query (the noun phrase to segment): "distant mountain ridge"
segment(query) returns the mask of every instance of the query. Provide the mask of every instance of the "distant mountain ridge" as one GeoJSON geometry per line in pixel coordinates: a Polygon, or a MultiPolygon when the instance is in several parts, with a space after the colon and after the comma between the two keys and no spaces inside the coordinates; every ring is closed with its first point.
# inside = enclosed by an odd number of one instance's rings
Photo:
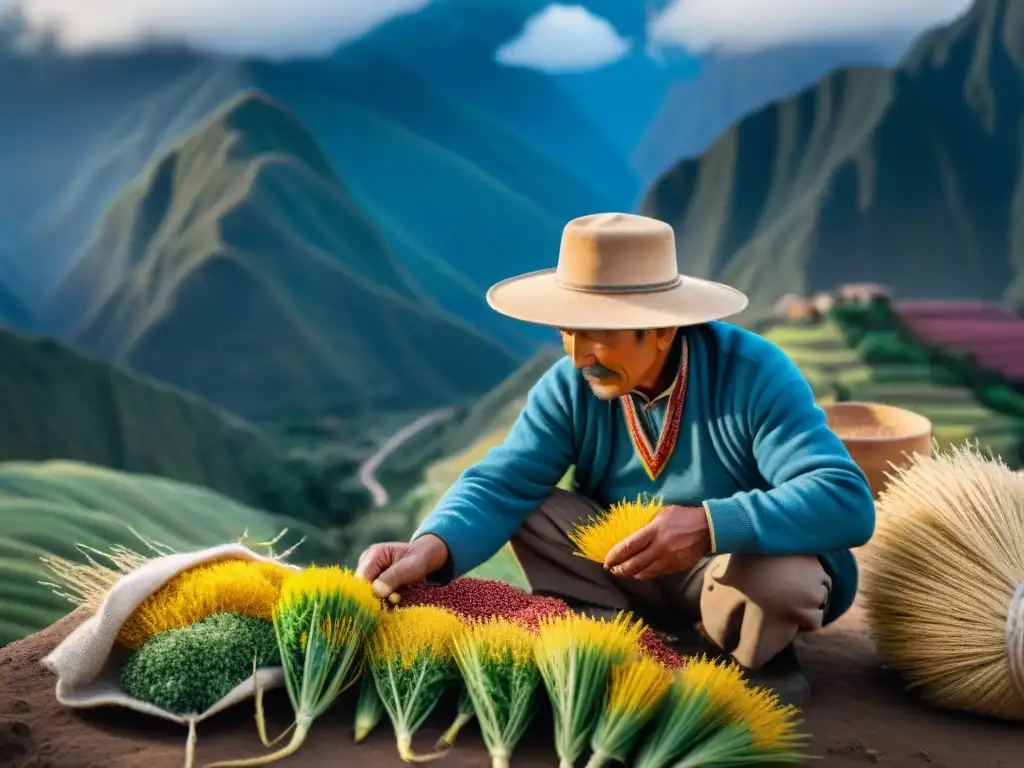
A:
{"type": "Polygon", "coordinates": [[[699,160],[681,162],[652,185],[642,210],[675,226],[680,266],[691,273],[725,280],[751,294],[751,311],[765,308],[785,293],[806,294],[848,282],[872,281],[891,285],[901,297],[999,299],[1019,304],[1024,298],[1023,216],[1024,182],[1019,128],[1024,107],[1024,4],[1005,0],[979,0],[971,11],[955,23],[926,35],[896,70],[850,68],[837,71],[795,97],[766,107],[730,128],[699,160]]]}
{"type": "Polygon", "coordinates": [[[260,421],[325,413],[351,415],[379,409],[439,407],[480,393],[502,379],[519,362],[516,356],[456,317],[425,302],[377,227],[363,212],[304,125],[266,96],[250,92],[235,99],[171,150],[121,193],[107,212],[94,240],[50,297],[47,314],[50,325],[80,348],[195,393],[246,417],[260,421]]]}
{"type": "MultiPolygon", "coordinates": [[[[568,215],[629,205],[630,192],[600,192],[600,178],[637,188],[624,159],[602,147],[598,134],[569,101],[553,99],[549,105],[569,114],[576,146],[587,152],[579,162],[557,163],[483,110],[442,91],[391,55],[358,42],[329,59],[268,62],[205,55],[169,47],[133,53],[99,53],[71,58],[58,55],[0,55],[0,120],[6,135],[0,158],[6,174],[0,181],[0,218],[12,225],[4,234],[10,247],[29,262],[25,297],[43,295],[55,276],[73,262],[107,205],[147,164],[196,127],[226,101],[247,90],[261,90],[281,102],[309,126],[337,168],[364,153],[373,156],[381,179],[402,175],[402,185],[427,197],[438,182],[454,208],[481,197],[473,183],[504,187],[550,217],[556,228],[568,215]],[[456,162],[430,168],[387,161],[393,151],[380,144],[397,139],[408,145],[411,140],[447,153],[456,162]],[[353,125],[340,108],[373,118],[353,125]]],[[[407,226],[405,209],[381,211],[390,221],[377,221],[398,242],[407,226]]],[[[472,238],[460,243],[459,232],[473,234],[473,222],[464,222],[445,236],[446,250],[476,249],[472,238]]],[[[489,236],[499,250],[513,246],[513,238],[489,236]]],[[[547,229],[547,242],[557,247],[557,233],[547,229]]],[[[508,254],[530,252],[529,241],[508,254]]],[[[539,85],[552,88],[543,75],[535,74],[539,85]]]]}
{"type": "Polygon", "coordinates": [[[672,86],[658,112],[649,123],[632,156],[632,164],[644,184],[649,184],[678,161],[698,156],[736,121],[774,101],[787,98],[839,67],[872,65],[895,66],[909,45],[904,39],[883,40],[869,42],[792,45],[746,55],[711,54],[702,58],[698,76],[681,80],[672,86]]]}
{"type": "MultiPolygon", "coordinates": [[[[14,97],[0,103],[0,120],[9,139],[0,150],[0,164],[10,171],[0,182],[0,214],[10,221],[8,252],[28,269],[14,288],[33,304],[52,290],[54,281],[91,247],[88,242],[108,206],[128,183],[229,100],[254,89],[282,103],[310,129],[332,166],[344,175],[352,201],[374,222],[401,263],[423,289],[421,299],[460,316],[527,357],[548,335],[494,314],[483,299],[487,286],[510,273],[548,266],[557,249],[562,224],[576,215],[624,206],[596,189],[600,163],[622,168],[611,173],[629,178],[624,159],[602,149],[586,164],[556,162],[474,104],[452,97],[396,59],[365,45],[353,45],[329,59],[272,63],[205,56],[174,49],[156,49],[137,54],[93,54],[72,60],[57,56],[0,57],[0,85],[14,97]],[[21,86],[38,80],[42,85],[33,92],[21,86]],[[74,136],[62,134],[65,126],[74,127],[74,136]]],[[[591,129],[582,117],[572,120],[574,143],[587,147],[591,129]]],[[[571,102],[562,101],[568,115],[578,114],[571,102]]]]}

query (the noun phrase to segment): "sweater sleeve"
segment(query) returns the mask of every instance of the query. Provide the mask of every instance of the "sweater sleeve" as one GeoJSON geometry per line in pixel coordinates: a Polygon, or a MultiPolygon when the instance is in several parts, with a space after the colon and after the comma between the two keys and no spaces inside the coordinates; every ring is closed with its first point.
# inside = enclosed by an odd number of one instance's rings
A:
{"type": "Polygon", "coordinates": [[[712,533],[713,552],[777,555],[800,554],[819,555],[864,545],[874,533],[875,504],[866,479],[837,435],[827,426],[825,414],[815,402],[811,388],[793,362],[775,346],[772,352],[751,365],[750,376],[734,377],[741,384],[734,390],[736,410],[747,413],[737,426],[753,439],[753,455],[757,468],[772,489],[738,493],[728,498],[706,500],[704,505],[712,533]]]}
{"type": "Polygon", "coordinates": [[[442,582],[461,576],[492,557],[512,536],[522,523],[554,489],[575,460],[575,436],[573,412],[577,388],[572,380],[575,371],[563,361],[554,365],[529,392],[526,403],[503,444],[492,449],[478,462],[465,470],[419,527],[413,538],[432,533],[445,541],[449,551],[449,563],[431,580],[442,582]]]}

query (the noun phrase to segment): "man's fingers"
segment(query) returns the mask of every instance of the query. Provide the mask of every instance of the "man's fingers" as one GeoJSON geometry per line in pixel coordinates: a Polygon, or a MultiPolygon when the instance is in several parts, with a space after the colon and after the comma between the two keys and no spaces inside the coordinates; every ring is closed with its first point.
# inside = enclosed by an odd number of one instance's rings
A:
{"type": "Polygon", "coordinates": [[[642,581],[650,580],[661,577],[673,572],[672,564],[670,560],[665,558],[660,558],[655,560],[649,565],[635,574],[632,578],[642,581]]]}
{"type": "Polygon", "coordinates": [[[386,569],[390,564],[393,553],[393,550],[384,544],[375,544],[363,551],[359,558],[356,569],[357,576],[371,582],[377,579],[382,571],[386,569]]]}
{"type": "Polygon", "coordinates": [[[647,547],[653,540],[657,529],[653,523],[646,526],[639,531],[615,545],[608,553],[605,560],[604,567],[610,570],[620,565],[647,547]]]}
{"type": "Polygon", "coordinates": [[[424,557],[420,552],[410,551],[403,556],[396,560],[385,570],[378,575],[373,583],[374,592],[381,600],[389,597],[391,593],[410,583],[420,580],[427,575],[427,569],[424,557]]]}
{"type": "Polygon", "coordinates": [[[363,551],[360,555],[356,568],[356,575],[371,582],[377,575],[372,573],[374,561],[374,553],[375,547],[370,547],[363,551]]]}
{"type": "Polygon", "coordinates": [[[633,578],[638,574],[646,569],[661,558],[663,553],[656,547],[648,546],[619,565],[611,569],[611,573],[616,577],[633,578]]]}

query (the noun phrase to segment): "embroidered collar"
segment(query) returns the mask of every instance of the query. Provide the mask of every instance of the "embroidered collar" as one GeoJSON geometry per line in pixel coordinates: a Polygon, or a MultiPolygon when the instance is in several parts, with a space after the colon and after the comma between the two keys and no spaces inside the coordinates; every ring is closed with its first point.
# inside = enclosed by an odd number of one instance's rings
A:
{"type": "Polygon", "coordinates": [[[688,340],[682,335],[679,357],[679,368],[671,386],[666,391],[652,399],[638,392],[631,393],[620,397],[620,403],[634,449],[651,480],[656,480],[667,464],[674,450],[681,424],[687,386],[689,357],[688,340]],[[645,409],[664,398],[668,398],[666,414],[656,445],[652,445],[648,434],[641,421],[634,398],[634,393],[645,400],[645,409]]]}

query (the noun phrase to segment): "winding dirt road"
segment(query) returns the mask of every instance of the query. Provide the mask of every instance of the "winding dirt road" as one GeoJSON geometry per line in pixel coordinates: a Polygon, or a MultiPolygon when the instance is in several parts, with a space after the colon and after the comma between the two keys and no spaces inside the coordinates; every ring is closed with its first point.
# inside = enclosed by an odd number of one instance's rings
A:
{"type": "Polygon", "coordinates": [[[432,411],[415,420],[398,431],[385,440],[373,455],[366,459],[360,467],[358,473],[359,482],[370,492],[374,507],[384,506],[389,500],[388,491],[376,480],[376,472],[387,458],[404,443],[428,427],[437,422],[450,417],[456,411],[452,406],[432,411]]]}

